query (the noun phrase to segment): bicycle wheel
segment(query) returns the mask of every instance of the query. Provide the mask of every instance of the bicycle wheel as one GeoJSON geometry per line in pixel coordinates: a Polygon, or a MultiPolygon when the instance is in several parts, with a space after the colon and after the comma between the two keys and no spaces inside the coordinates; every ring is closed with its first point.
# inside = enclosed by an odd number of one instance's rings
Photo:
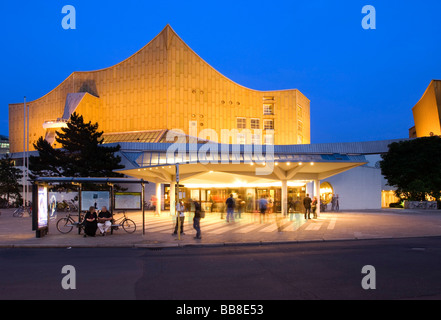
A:
{"type": "Polygon", "coordinates": [[[134,221],[130,219],[125,219],[121,224],[122,228],[128,233],[134,233],[136,230],[136,225],[134,221]]]}
{"type": "Polygon", "coordinates": [[[14,210],[13,215],[15,217],[19,217],[21,212],[22,215],[22,210],[24,210],[20,207],[18,207],[18,208],[14,210]]]}
{"type": "Polygon", "coordinates": [[[58,231],[61,233],[66,234],[72,231],[73,227],[73,223],[69,219],[65,217],[66,218],[60,218],[57,222],[56,226],[58,231]]]}

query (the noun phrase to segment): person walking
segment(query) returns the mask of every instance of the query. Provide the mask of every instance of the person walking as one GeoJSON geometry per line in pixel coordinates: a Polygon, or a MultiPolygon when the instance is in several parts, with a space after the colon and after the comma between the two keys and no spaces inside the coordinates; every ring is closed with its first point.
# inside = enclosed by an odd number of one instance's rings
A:
{"type": "Polygon", "coordinates": [[[226,201],[227,211],[227,215],[226,222],[230,222],[230,219],[233,223],[234,221],[234,215],[235,205],[236,205],[235,201],[233,197],[233,194],[230,194],[230,196],[226,201]]]}
{"type": "Polygon", "coordinates": [[[237,200],[237,212],[235,217],[239,219],[241,219],[242,212],[244,211],[245,203],[245,201],[239,196],[237,200]]]}
{"type": "Polygon", "coordinates": [[[311,199],[309,196],[309,194],[306,194],[306,196],[303,200],[303,204],[305,209],[305,220],[306,220],[310,219],[311,207],[312,200],[311,199]]]}
{"type": "Polygon", "coordinates": [[[199,202],[195,199],[193,202],[195,208],[195,212],[193,220],[193,226],[196,231],[196,236],[193,238],[196,239],[201,239],[201,231],[200,227],[201,213],[201,206],[199,202]]]}
{"type": "Polygon", "coordinates": [[[260,219],[260,223],[265,222],[265,215],[268,205],[268,200],[262,195],[260,200],[259,201],[260,219]]]}
{"type": "Polygon", "coordinates": [[[178,225],[180,224],[180,233],[181,235],[185,235],[184,231],[185,213],[185,208],[184,204],[182,200],[181,200],[177,203],[176,210],[178,213],[178,215],[176,219],[176,223],[174,231],[172,235],[176,235],[179,227],[178,225]]]}

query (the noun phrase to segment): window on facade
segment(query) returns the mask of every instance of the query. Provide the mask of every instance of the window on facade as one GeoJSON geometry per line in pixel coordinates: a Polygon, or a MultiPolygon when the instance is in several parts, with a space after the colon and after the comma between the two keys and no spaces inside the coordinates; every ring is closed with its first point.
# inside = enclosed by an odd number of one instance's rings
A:
{"type": "Polygon", "coordinates": [[[245,144],[246,142],[246,137],[244,133],[238,133],[237,136],[237,144],[245,144]]]}
{"type": "Polygon", "coordinates": [[[298,118],[302,118],[303,116],[303,108],[299,105],[298,104],[297,113],[298,118]]]}
{"type": "Polygon", "coordinates": [[[274,115],[274,104],[264,104],[263,107],[263,114],[266,115],[274,115]]]}
{"type": "Polygon", "coordinates": [[[298,121],[298,133],[302,133],[303,129],[303,122],[302,121],[298,121]]]}
{"type": "Polygon", "coordinates": [[[252,134],[252,144],[260,145],[262,143],[261,139],[261,135],[259,134],[252,134]]]}
{"type": "Polygon", "coordinates": [[[272,120],[269,119],[265,120],[264,121],[264,130],[274,130],[274,121],[271,119],[272,120]]]}
{"type": "Polygon", "coordinates": [[[246,118],[237,118],[237,129],[246,129],[246,118]]]}
{"type": "Polygon", "coordinates": [[[267,145],[273,145],[274,143],[274,135],[272,134],[265,134],[264,139],[264,144],[267,145]]]}
{"type": "Polygon", "coordinates": [[[260,119],[251,119],[251,129],[260,129],[260,119]]]}
{"type": "Polygon", "coordinates": [[[300,134],[298,134],[297,141],[298,144],[303,144],[303,136],[300,134]]]}

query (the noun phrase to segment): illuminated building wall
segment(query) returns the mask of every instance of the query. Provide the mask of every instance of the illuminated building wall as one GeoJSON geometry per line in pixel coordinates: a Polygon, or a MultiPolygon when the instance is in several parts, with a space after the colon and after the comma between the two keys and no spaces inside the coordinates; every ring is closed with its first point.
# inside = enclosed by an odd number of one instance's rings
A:
{"type": "Polygon", "coordinates": [[[441,135],[441,80],[432,80],[419,102],[412,108],[415,123],[415,127],[410,129],[410,137],[421,137],[435,135],[441,135]]]}
{"type": "MultiPolygon", "coordinates": [[[[228,79],[205,62],[180,39],[170,26],[166,26],[152,41],[132,56],[116,65],[101,70],[85,72],[74,72],[54,89],[39,99],[27,103],[30,111],[29,136],[29,150],[34,150],[32,145],[41,135],[53,143],[55,130],[63,125],[73,111],[83,115],[86,121],[99,122],[99,129],[107,133],[115,133],[169,129],[180,129],[189,134],[189,125],[194,125],[198,132],[206,128],[215,129],[220,142],[222,129],[238,129],[263,130],[262,134],[252,137],[265,143],[263,135],[273,133],[273,144],[310,144],[310,102],[299,90],[259,91],[246,88],[228,79]]],[[[23,148],[23,103],[9,104],[9,127],[11,152],[21,152],[23,148]]],[[[240,143],[253,143],[240,139],[240,143]]],[[[239,141],[228,141],[235,144],[239,141]]]]}

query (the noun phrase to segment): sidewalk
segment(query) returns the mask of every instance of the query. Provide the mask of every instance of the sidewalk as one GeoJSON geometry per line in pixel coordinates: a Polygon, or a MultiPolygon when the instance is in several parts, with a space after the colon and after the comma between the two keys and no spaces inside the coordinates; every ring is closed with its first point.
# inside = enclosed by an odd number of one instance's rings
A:
{"type": "MultiPolygon", "coordinates": [[[[302,214],[290,214],[281,221],[282,232],[279,232],[274,215],[268,215],[266,221],[261,221],[258,214],[243,213],[241,218],[229,223],[222,219],[220,213],[207,213],[207,217],[201,221],[202,239],[198,240],[194,239],[195,231],[192,226],[192,215],[187,213],[184,227],[184,234],[179,241],[177,236],[172,235],[175,223],[174,217],[170,216],[169,212],[163,212],[159,217],[151,212],[146,212],[145,225],[145,235],[142,234],[142,216],[140,212],[128,213],[128,217],[135,221],[137,225],[136,233],[128,234],[120,228],[112,234],[104,237],[100,236],[83,238],[75,227],[69,234],[60,234],[55,227],[56,220],[50,222],[49,229],[49,234],[41,238],[36,238],[35,231],[31,231],[31,217],[18,218],[12,216],[13,209],[1,209],[0,224],[0,247],[6,248],[21,247],[57,248],[84,247],[110,247],[149,248],[153,249],[186,246],[256,245],[279,243],[290,243],[314,241],[331,241],[434,236],[441,236],[441,211],[387,209],[344,212],[335,213],[331,212],[322,213],[317,219],[305,221],[302,214]]],[[[66,213],[59,213],[57,219],[64,217],[66,213]]]]}

